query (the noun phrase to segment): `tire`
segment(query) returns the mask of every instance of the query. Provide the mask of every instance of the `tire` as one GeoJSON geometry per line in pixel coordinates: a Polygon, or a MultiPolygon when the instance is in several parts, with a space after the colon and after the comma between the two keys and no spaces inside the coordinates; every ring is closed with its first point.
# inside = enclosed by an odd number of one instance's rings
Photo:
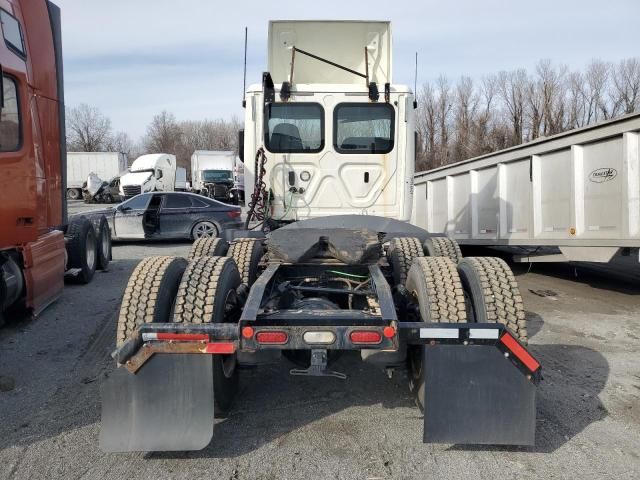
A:
{"type": "Polygon", "coordinates": [[[506,326],[520,342],[527,344],[527,333],[525,312],[523,302],[515,276],[504,260],[494,257],[466,257],[458,265],[458,271],[470,303],[474,321],[480,323],[500,323],[506,326]]]}
{"type": "Polygon", "coordinates": [[[67,199],[73,200],[77,200],[81,198],[81,193],[78,189],[72,188],[71,189],[67,189],[67,199]]]}
{"type": "Polygon", "coordinates": [[[192,229],[191,236],[194,241],[200,238],[216,238],[219,234],[218,229],[214,223],[209,221],[198,221],[192,229]]]}
{"type": "Polygon", "coordinates": [[[463,258],[462,253],[458,244],[456,241],[447,237],[432,237],[427,239],[423,245],[423,249],[426,256],[435,257],[447,257],[457,264],[463,258]]]}
{"type": "Polygon", "coordinates": [[[126,288],[124,292],[118,319],[116,343],[119,347],[128,339],[137,327],[145,323],[167,323],[171,321],[171,313],[181,279],[188,263],[184,258],[167,256],[154,256],[143,259],[136,267],[130,277],[126,288]]]}
{"type": "Polygon", "coordinates": [[[392,269],[392,273],[395,285],[404,285],[406,281],[408,273],[414,259],[415,258],[424,256],[423,248],[419,239],[414,237],[399,237],[391,240],[389,245],[387,257],[392,269]]]}
{"type": "Polygon", "coordinates": [[[249,238],[240,238],[231,243],[227,256],[233,258],[237,266],[241,276],[242,282],[250,287],[254,282],[257,277],[259,263],[264,253],[262,241],[249,238]]]}
{"type": "Polygon", "coordinates": [[[189,255],[189,260],[195,259],[201,257],[222,256],[226,256],[229,246],[228,242],[219,238],[198,238],[192,245],[189,255]]]}
{"type": "MultiPolygon", "coordinates": [[[[443,323],[459,323],[468,321],[463,287],[454,262],[446,257],[422,257],[415,259],[408,273],[407,280],[405,285],[419,311],[420,321],[430,323],[434,322],[443,323]]],[[[409,363],[409,386],[419,408],[424,412],[425,386],[425,379],[422,361],[423,346],[409,347],[408,357],[409,363]]]]}
{"type": "Polygon", "coordinates": [[[93,225],[96,232],[97,242],[97,269],[105,271],[108,269],[109,262],[112,258],[112,253],[111,234],[108,222],[105,216],[101,216],[92,220],[93,225]]]}
{"type": "Polygon", "coordinates": [[[93,278],[97,265],[97,241],[96,232],[92,222],[82,215],[71,220],[68,226],[66,234],[67,241],[66,246],[69,268],[80,269],[79,274],[72,279],[78,283],[85,284],[89,283],[93,278]]]}
{"type": "MultiPolygon", "coordinates": [[[[241,312],[235,292],[241,283],[241,279],[237,267],[232,259],[228,257],[199,257],[190,261],[184,274],[177,293],[174,311],[173,321],[181,323],[237,323],[241,312]]],[[[229,409],[232,404],[238,388],[238,380],[237,357],[233,355],[213,355],[213,380],[216,411],[224,415],[229,409]]]]}

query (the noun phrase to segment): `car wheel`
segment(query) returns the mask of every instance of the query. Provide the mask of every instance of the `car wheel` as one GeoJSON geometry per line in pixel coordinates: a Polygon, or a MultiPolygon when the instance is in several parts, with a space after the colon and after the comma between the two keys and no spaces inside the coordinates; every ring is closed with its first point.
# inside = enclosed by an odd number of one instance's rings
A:
{"type": "Polygon", "coordinates": [[[193,228],[192,233],[192,238],[195,240],[201,238],[216,238],[218,235],[218,230],[216,226],[212,222],[206,221],[201,221],[196,224],[193,228]]]}

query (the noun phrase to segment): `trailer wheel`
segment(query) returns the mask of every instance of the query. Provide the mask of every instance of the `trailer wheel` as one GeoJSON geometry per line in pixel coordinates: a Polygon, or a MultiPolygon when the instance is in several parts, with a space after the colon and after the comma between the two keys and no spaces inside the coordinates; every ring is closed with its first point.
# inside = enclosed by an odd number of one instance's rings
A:
{"type": "Polygon", "coordinates": [[[117,337],[116,342],[118,346],[122,345],[130,336],[138,326],[147,323],[170,322],[171,313],[181,279],[188,262],[184,258],[168,256],[152,256],[144,259],[137,265],[130,277],[126,288],[124,292],[117,324],[117,337]]]}
{"type": "MultiPolygon", "coordinates": [[[[463,287],[454,262],[446,257],[422,257],[414,260],[407,277],[406,286],[414,305],[418,310],[421,321],[426,322],[458,323],[467,321],[467,314],[463,287]]],[[[410,370],[410,388],[420,409],[424,411],[425,385],[424,369],[422,368],[423,346],[409,347],[408,357],[410,370]]]]}
{"type": "Polygon", "coordinates": [[[233,258],[237,266],[241,276],[242,282],[249,286],[251,286],[257,277],[259,263],[264,253],[262,242],[251,238],[239,238],[232,242],[226,256],[233,258]]]}
{"type": "MultiPolygon", "coordinates": [[[[241,283],[240,275],[234,261],[228,257],[209,257],[193,258],[189,263],[181,281],[176,298],[173,321],[183,323],[237,323],[241,312],[241,308],[235,291],[241,283]]],[[[235,355],[213,355],[214,394],[216,410],[224,414],[232,404],[238,385],[237,359],[235,355]]]]}
{"type": "Polygon", "coordinates": [[[73,188],[69,189],[67,189],[67,199],[73,200],[77,200],[81,197],[81,193],[80,190],[73,188]]]}
{"type": "Polygon", "coordinates": [[[201,257],[221,256],[225,256],[229,248],[228,242],[219,238],[210,238],[205,237],[199,238],[192,245],[188,258],[191,260],[201,257]]]}
{"type": "Polygon", "coordinates": [[[97,247],[96,232],[91,221],[83,216],[70,219],[66,234],[67,241],[65,246],[67,251],[69,267],[80,269],[79,273],[73,280],[78,283],[85,284],[89,283],[93,278],[97,264],[97,247]]]}
{"type": "Polygon", "coordinates": [[[425,256],[419,239],[414,237],[399,237],[391,240],[389,245],[387,257],[392,268],[393,279],[396,285],[402,285],[406,282],[408,273],[412,265],[414,258],[425,256]]]}
{"type": "Polygon", "coordinates": [[[97,269],[102,270],[107,270],[109,262],[112,258],[111,232],[107,220],[105,216],[101,216],[92,220],[96,232],[97,242],[97,269]]]}
{"type": "Polygon", "coordinates": [[[527,334],[525,313],[522,299],[515,276],[505,261],[495,257],[466,257],[459,263],[458,270],[463,285],[468,295],[473,321],[483,323],[500,323],[504,325],[523,343],[527,343],[527,334]]]}
{"type": "Polygon", "coordinates": [[[432,237],[427,239],[423,245],[425,255],[432,257],[448,257],[456,264],[463,258],[462,253],[458,244],[456,241],[447,237],[432,237]]]}

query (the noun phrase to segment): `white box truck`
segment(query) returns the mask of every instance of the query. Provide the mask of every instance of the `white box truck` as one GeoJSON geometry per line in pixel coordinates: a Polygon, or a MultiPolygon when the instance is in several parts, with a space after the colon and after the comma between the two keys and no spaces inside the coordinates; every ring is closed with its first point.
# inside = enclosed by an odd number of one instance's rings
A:
{"type": "Polygon", "coordinates": [[[237,189],[234,182],[236,162],[236,154],[232,151],[208,151],[200,150],[194,152],[191,158],[192,180],[192,187],[194,191],[198,193],[220,201],[235,203],[238,201],[237,189]]]}
{"type": "Polygon", "coordinates": [[[67,152],[67,199],[82,199],[82,187],[84,182],[86,182],[90,173],[94,173],[104,181],[108,181],[114,177],[127,170],[127,158],[124,153],[116,152],[67,152]]]}
{"type": "Polygon", "coordinates": [[[120,184],[120,194],[126,198],[130,198],[141,193],[156,191],[174,191],[176,182],[176,172],[177,168],[175,155],[161,153],[159,154],[148,154],[138,157],[132,164],[129,172],[121,177],[120,184]]]}

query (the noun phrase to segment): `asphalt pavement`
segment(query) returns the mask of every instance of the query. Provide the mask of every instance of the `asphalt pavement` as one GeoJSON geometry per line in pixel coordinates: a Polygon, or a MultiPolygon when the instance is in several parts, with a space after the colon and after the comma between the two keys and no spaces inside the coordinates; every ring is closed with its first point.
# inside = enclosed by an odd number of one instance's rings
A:
{"type": "Polygon", "coordinates": [[[99,384],[116,367],[109,355],[115,344],[115,324],[120,300],[129,275],[139,260],[148,255],[187,255],[189,243],[116,244],[109,272],[98,272],[90,285],[67,285],[61,298],[36,319],[12,323],[0,329],[0,425],[0,479],[114,478],[121,479],[204,478],[227,479],[458,479],[640,479],[640,289],[637,259],[622,259],[616,267],[560,265],[515,266],[528,315],[531,350],[542,363],[544,379],[538,391],[536,447],[527,448],[426,445],[422,443],[422,416],[409,395],[405,372],[398,372],[390,380],[383,371],[361,363],[355,355],[343,355],[333,368],[348,373],[348,380],[288,376],[289,363],[242,371],[238,400],[227,418],[216,420],[213,442],[201,452],[105,454],[98,447],[100,412],[99,384]]]}

